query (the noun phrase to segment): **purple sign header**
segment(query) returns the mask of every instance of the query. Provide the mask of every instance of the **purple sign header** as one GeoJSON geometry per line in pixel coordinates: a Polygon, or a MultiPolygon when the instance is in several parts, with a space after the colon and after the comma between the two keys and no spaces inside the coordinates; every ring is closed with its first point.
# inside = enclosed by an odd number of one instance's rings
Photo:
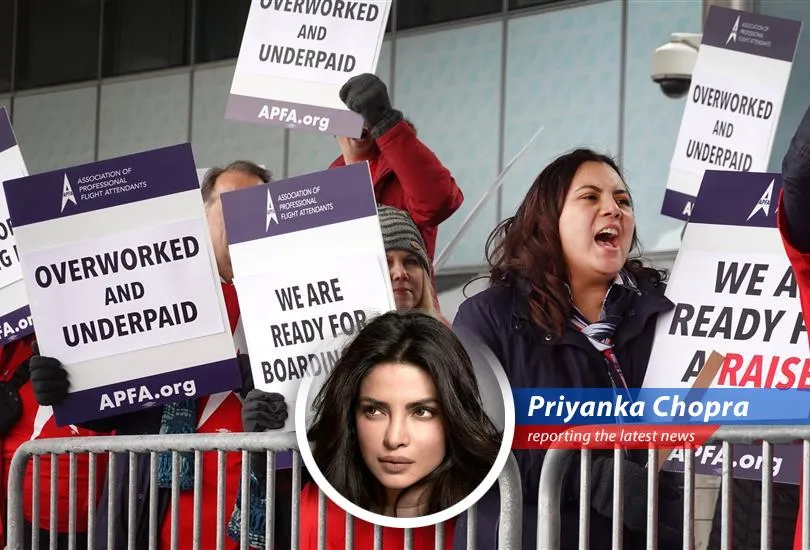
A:
{"type": "Polygon", "coordinates": [[[802,26],[801,22],[766,15],[735,10],[717,6],[711,6],[704,27],[702,44],[710,46],[788,62],[793,61],[802,26]]]}
{"type": "Polygon", "coordinates": [[[223,193],[221,197],[227,233],[230,245],[309,229],[376,215],[376,203],[368,164],[364,162],[269,183],[236,191],[223,193]]]}
{"type": "Polygon", "coordinates": [[[7,111],[5,107],[0,107],[0,151],[4,151],[18,144],[17,143],[10,121],[7,111]]]}
{"type": "Polygon", "coordinates": [[[160,197],[191,190],[199,190],[196,168],[190,144],[187,143],[92,163],[7,181],[4,186],[9,210],[13,225],[17,227],[160,197]]]}
{"type": "Polygon", "coordinates": [[[706,170],[689,222],[696,223],[718,225],[775,228],[777,224],[777,206],[782,184],[780,173],[737,172],[706,170]]]}

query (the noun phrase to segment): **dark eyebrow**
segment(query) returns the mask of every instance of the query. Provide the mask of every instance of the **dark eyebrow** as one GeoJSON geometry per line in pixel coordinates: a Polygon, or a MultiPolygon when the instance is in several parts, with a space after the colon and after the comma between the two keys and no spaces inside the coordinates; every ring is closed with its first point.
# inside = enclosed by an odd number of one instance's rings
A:
{"type": "Polygon", "coordinates": [[[359,403],[363,403],[374,406],[379,407],[387,407],[388,405],[381,401],[365,396],[361,396],[358,401],[359,403]]]}
{"type": "Polygon", "coordinates": [[[438,400],[433,398],[428,398],[407,404],[407,408],[411,409],[428,406],[432,406],[437,407],[439,404],[438,400]]]}
{"type": "MultiPolygon", "coordinates": [[[[412,409],[427,406],[433,406],[435,407],[439,405],[439,400],[432,398],[424,399],[409,403],[405,406],[409,409],[412,409]]],[[[381,408],[388,408],[389,404],[366,396],[361,396],[358,401],[360,403],[366,404],[381,408]]]]}
{"type": "Polygon", "coordinates": [[[594,185],[590,184],[580,186],[577,190],[577,192],[588,189],[594,191],[601,193],[602,189],[594,185]]]}
{"type": "MultiPolygon", "coordinates": [[[[600,193],[604,190],[597,186],[590,184],[585,184],[577,189],[577,192],[588,189],[600,193]]],[[[628,189],[616,189],[613,193],[613,195],[629,195],[628,189]]]]}

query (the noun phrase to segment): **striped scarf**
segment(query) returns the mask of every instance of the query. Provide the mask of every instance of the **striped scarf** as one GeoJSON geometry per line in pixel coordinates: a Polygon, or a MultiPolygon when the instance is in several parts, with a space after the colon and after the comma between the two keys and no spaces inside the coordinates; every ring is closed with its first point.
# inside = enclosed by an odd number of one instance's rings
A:
{"type": "Polygon", "coordinates": [[[641,293],[629,272],[621,271],[608,291],[603,302],[599,320],[591,324],[578,309],[574,306],[571,321],[572,325],[586,336],[591,344],[605,357],[609,375],[614,391],[621,391],[627,399],[631,400],[629,389],[625,377],[614,350],[614,339],[615,333],[632,301],[632,296],[641,293]]]}

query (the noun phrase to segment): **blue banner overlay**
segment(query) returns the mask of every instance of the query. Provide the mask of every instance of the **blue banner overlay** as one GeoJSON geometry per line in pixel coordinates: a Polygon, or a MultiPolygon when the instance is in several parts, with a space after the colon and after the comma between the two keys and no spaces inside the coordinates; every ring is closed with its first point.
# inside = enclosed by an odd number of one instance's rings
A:
{"type": "Polygon", "coordinates": [[[632,389],[627,393],[618,394],[613,389],[591,388],[522,388],[513,390],[516,426],[628,424],[781,424],[802,424],[810,421],[810,393],[805,390],[782,390],[738,388],[706,389],[664,389],[658,388],[632,389]]]}

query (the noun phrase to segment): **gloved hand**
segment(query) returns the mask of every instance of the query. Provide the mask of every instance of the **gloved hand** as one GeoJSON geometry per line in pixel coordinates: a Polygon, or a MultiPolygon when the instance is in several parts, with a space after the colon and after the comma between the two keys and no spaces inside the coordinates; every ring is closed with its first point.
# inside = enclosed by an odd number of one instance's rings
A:
{"type": "Polygon", "coordinates": [[[282,429],[288,416],[287,405],[282,394],[274,393],[269,393],[254,389],[247,394],[242,406],[242,415],[243,431],[248,432],[259,432],[282,429]]]}
{"type": "MultiPolygon", "coordinates": [[[[647,470],[642,466],[629,460],[623,460],[623,471],[624,523],[631,531],[642,532],[646,531],[647,511],[647,470]]],[[[613,513],[613,485],[614,461],[613,457],[601,456],[593,458],[591,479],[592,487],[591,501],[592,507],[603,516],[612,517],[613,513]]]]}
{"type": "Polygon", "coordinates": [[[378,138],[384,134],[403,119],[403,114],[399,111],[392,108],[386,85],[374,74],[365,73],[353,77],[344,84],[339,93],[340,98],[349,109],[363,116],[365,123],[374,139],[378,138]]]}
{"type": "Polygon", "coordinates": [[[70,385],[67,373],[58,359],[42,356],[37,353],[30,358],[29,363],[30,378],[35,398],[40,405],[46,406],[57,405],[65,399],[70,385]]]}
{"type": "Polygon", "coordinates": [[[247,354],[239,354],[237,357],[240,373],[242,381],[242,385],[238,393],[243,400],[245,400],[250,391],[254,389],[254,385],[249,357],[247,354]]]}

